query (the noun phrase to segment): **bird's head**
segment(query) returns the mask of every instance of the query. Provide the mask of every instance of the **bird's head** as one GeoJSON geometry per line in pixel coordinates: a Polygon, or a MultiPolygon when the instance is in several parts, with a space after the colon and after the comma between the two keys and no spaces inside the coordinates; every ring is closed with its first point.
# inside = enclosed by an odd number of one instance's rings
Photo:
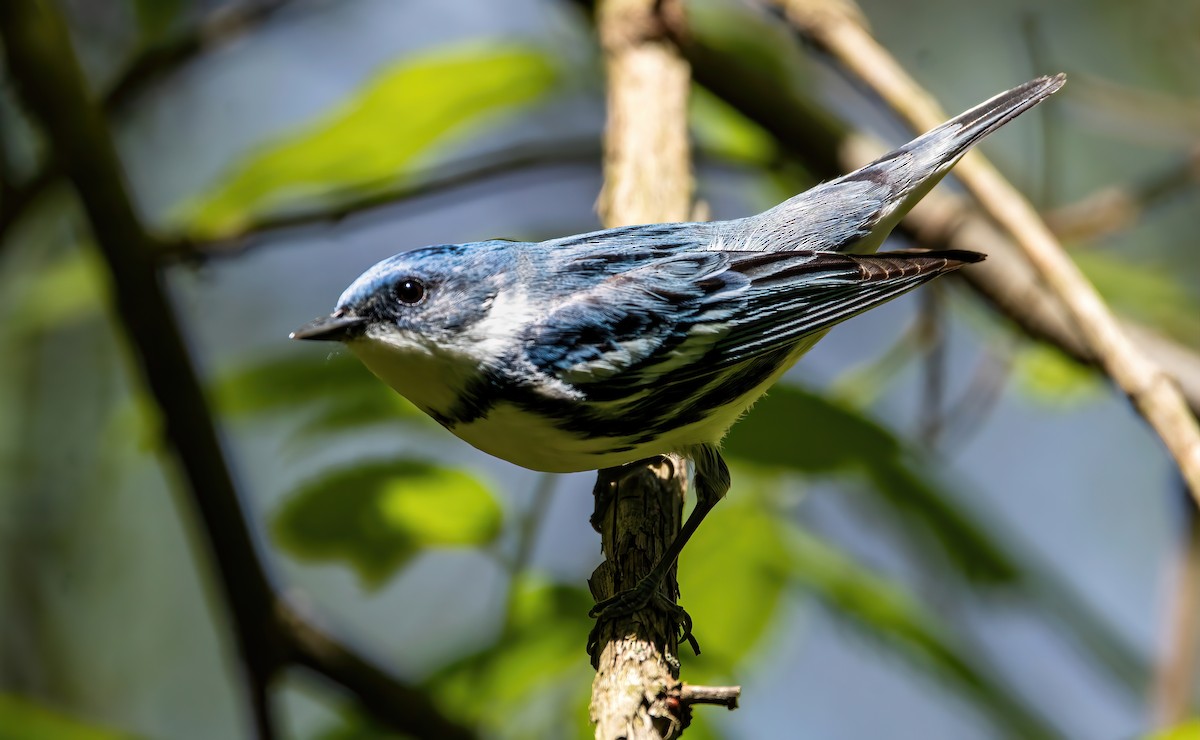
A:
{"type": "Polygon", "coordinates": [[[396,255],[373,266],[346,288],[331,315],[314,320],[291,333],[291,339],[342,341],[369,369],[399,392],[427,410],[435,410],[488,361],[487,353],[496,348],[485,340],[496,332],[486,319],[492,314],[513,256],[511,243],[497,241],[428,247],[396,255]]]}

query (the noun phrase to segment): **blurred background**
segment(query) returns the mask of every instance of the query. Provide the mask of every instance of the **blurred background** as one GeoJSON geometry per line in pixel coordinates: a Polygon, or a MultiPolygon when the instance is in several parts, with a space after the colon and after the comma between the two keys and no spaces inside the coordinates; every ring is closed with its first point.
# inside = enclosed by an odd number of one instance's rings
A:
{"type": "MultiPolygon", "coordinates": [[[[426,691],[445,714],[494,738],[588,736],[587,577],[599,561],[599,537],[590,527],[592,475],[542,476],[484,456],[413,412],[340,349],[288,342],[288,331],[330,310],[345,285],[377,260],[414,247],[498,237],[535,240],[595,229],[605,89],[591,18],[565,0],[104,0],[57,0],[89,84],[104,108],[137,209],[162,251],[167,286],[203,381],[261,555],[278,589],[361,652],[426,691]]],[[[735,486],[682,556],[679,583],[705,654],[681,656],[685,681],[744,685],[740,709],[701,708],[688,737],[945,738],[1035,737],[1130,738],[1150,732],[1164,655],[1189,648],[1168,626],[1195,618],[1179,587],[1195,578],[1185,554],[1192,509],[1158,440],[1101,377],[1023,335],[958,282],[947,280],[840,326],[729,437],[735,486]]],[[[52,171],[57,152],[23,108],[6,67],[0,114],[0,738],[250,738],[235,643],[202,533],[113,306],[112,286],[72,187],[52,171]]],[[[1200,2],[867,0],[861,6],[878,39],[953,113],[1041,73],[1069,72],[1065,91],[982,144],[983,151],[1061,228],[1066,246],[1116,310],[1195,351],[1200,347],[1200,264],[1196,244],[1196,143],[1200,125],[1200,2]],[[1123,206],[1076,207],[1112,187],[1133,195],[1123,206]]],[[[802,98],[894,145],[910,136],[881,106],[793,36],[780,19],[751,0],[688,0],[688,24],[695,36],[775,77],[780,97],[802,98]]],[[[718,219],[759,211],[815,182],[786,148],[715,94],[697,85],[691,100],[698,196],[718,219]]],[[[286,738],[389,737],[337,687],[297,668],[275,685],[286,738]]]]}

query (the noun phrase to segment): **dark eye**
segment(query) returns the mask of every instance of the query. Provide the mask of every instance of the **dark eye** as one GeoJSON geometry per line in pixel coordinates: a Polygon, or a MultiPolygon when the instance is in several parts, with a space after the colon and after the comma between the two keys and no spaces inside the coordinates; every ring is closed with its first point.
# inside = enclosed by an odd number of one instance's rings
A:
{"type": "Polygon", "coordinates": [[[410,278],[397,282],[394,292],[396,299],[405,304],[415,304],[421,301],[425,295],[426,290],[424,285],[420,281],[410,278]]]}

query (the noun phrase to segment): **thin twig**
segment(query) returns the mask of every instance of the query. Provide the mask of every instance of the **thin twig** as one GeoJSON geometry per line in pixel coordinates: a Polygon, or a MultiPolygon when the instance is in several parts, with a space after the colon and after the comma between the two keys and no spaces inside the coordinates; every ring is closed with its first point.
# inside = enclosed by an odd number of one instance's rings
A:
{"type": "MultiPolygon", "coordinates": [[[[1129,339],[1093,286],[1072,262],[1031,205],[978,153],[968,154],[954,172],[984,210],[1007,230],[1048,288],[1065,308],[1102,369],[1128,396],[1137,410],[1156,432],[1176,462],[1193,497],[1200,503],[1200,426],[1175,382],[1129,339]]],[[[916,130],[930,130],[948,118],[936,103],[872,37],[849,0],[780,0],[790,21],[801,32],[831,53],[844,67],[867,84],[916,130]]]]}
{"type": "Polygon", "coordinates": [[[1177,162],[1143,181],[1103,188],[1076,202],[1056,208],[1045,215],[1046,222],[1060,239],[1081,242],[1092,240],[1127,229],[1135,224],[1151,209],[1200,183],[1200,145],[1196,145],[1177,162]]]}
{"type": "Polygon", "coordinates": [[[183,29],[141,49],[124,68],[102,98],[104,110],[110,112],[121,109],[149,87],[189,61],[219,45],[224,44],[258,26],[288,4],[290,0],[243,0],[237,3],[222,5],[196,24],[183,29]]]}
{"type": "Polygon", "coordinates": [[[199,518],[213,562],[243,671],[254,726],[259,738],[269,739],[276,733],[268,694],[274,680],[292,660],[308,665],[341,683],[370,711],[396,731],[414,733],[429,725],[444,730],[439,736],[470,737],[472,732],[442,715],[424,693],[383,676],[374,666],[302,621],[286,618],[254,542],[193,363],[155,261],[155,246],[135,213],[106,120],[91,98],[62,20],[47,2],[0,2],[0,27],[8,69],[28,110],[38,120],[81,201],[112,278],[116,312],[129,339],[140,373],[161,413],[168,448],[183,475],[186,493],[199,518]]]}
{"type": "Polygon", "coordinates": [[[236,233],[209,239],[194,240],[185,237],[169,241],[161,247],[160,252],[164,260],[234,256],[277,235],[299,229],[334,225],[348,218],[375,209],[394,206],[407,200],[425,197],[529,168],[557,165],[595,162],[600,157],[600,148],[593,138],[509,147],[501,152],[482,155],[439,165],[428,172],[416,173],[393,186],[345,199],[332,206],[323,206],[310,210],[276,216],[267,216],[239,227],[236,233]]]}
{"type": "Polygon", "coordinates": [[[678,698],[681,704],[686,705],[705,704],[720,705],[732,710],[737,709],[741,691],[741,686],[700,686],[688,684],[682,684],[678,691],[678,698]]]}

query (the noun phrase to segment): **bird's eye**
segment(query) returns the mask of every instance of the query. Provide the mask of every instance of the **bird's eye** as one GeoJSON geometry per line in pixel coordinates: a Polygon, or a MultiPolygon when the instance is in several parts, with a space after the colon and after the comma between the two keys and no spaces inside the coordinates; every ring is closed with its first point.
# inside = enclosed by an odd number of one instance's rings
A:
{"type": "Polygon", "coordinates": [[[425,295],[426,291],[425,287],[420,281],[410,278],[397,282],[394,292],[396,299],[405,304],[415,304],[420,302],[425,295]]]}

